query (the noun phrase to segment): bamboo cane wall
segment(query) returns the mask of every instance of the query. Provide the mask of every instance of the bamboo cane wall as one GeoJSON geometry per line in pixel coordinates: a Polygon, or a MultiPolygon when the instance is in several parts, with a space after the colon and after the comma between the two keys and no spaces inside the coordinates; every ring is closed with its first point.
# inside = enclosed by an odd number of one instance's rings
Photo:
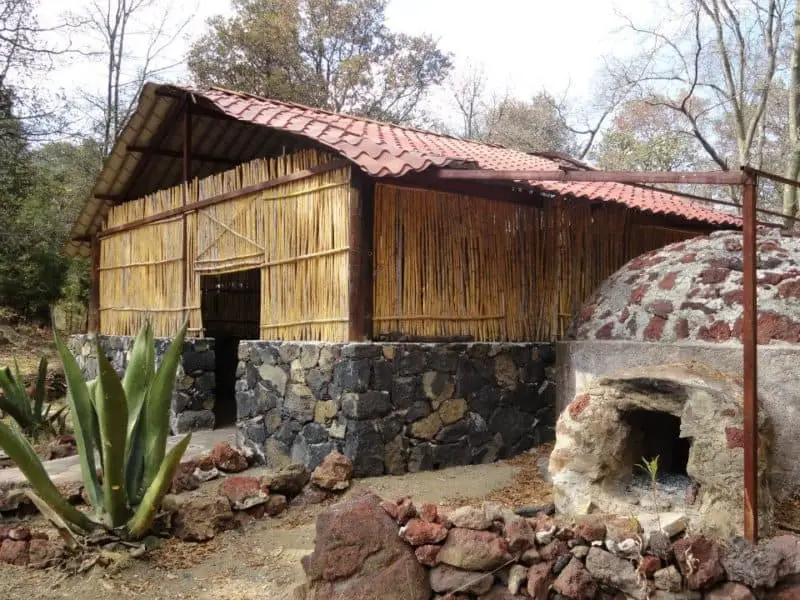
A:
{"type": "MultiPolygon", "coordinates": [[[[192,335],[204,335],[201,308],[201,277],[259,269],[261,274],[260,336],[265,339],[307,339],[344,340],[347,333],[348,213],[350,170],[346,166],[195,210],[182,216],[103,237],[101,244],[100,273],[100,330],[107,334],[134,335],[147,315],[150,319],[158,336],[172,335],[187,317],[192,335]],[[184,261],[184,235],[188,260],[184,261]]],[[[225,172],[192,182],[187,187],[186,204],[190,204],[330,162],[331,155],[308,149],[285,157],[256,160],[225,172]]],[[[185,186],[178,186],[111,208],[105,227],[114,227],[183,205],[185,186]]],[[[236,302],[228,304],[232,321],[236,320],[236,302]]]]}
{"type": "Polygon", "coordinates": [[[448,193],[378,184],[375,191],[375,238],[373,334],[436,337],[471,336],[478,340],[554,340],[562,336],[570,317],[601,282],[630,259],[642,253],[697,234],[635,225],[627,208],[609,204],[594,208],[585,202],[565,199],[545,200],[542,207],[514,204],[448,193]]]}

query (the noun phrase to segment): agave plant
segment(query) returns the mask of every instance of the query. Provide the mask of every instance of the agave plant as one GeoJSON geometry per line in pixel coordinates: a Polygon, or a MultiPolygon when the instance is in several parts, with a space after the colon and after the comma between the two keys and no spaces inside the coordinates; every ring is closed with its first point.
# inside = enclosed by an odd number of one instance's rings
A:
{"type": "Polygon", "coordinates": [[[84,487],[94,511],[87,514],[70,505],[54,485],[26,438],[16,429],[0,423],[0,446],[20,468],[33,488],[29,495],[37,508],[55,524],[63,534],[83,536],[101,529],[115,533],[122,539],[139,539],[148,532],[191,438],[190,433],[167,453],[166,449],[169,426],[169,408],[176,373],[187,325],[183,326],[168,348],[160,366],[156,370],[153,333],[149,323],[145,323],[135,341],[124,377],[120,379],[103,352],[98,348],[99,375],[95,380],[86,383],[74,358],[56,333],[56,343],[64,368],[68,389],[68,406],[71,411],[84,487]]]}
{"type": "Polygon", "coordinates": [[[31,399],[22,380],[18,363],[15,358],[14,365],[15,371],[13,375],[9,367],[0,370],[0,388],[5,393],[0,398],[0,410],[10,415],[26,435],[36,438],[42,433],[59,434],[63,432],[65,406],[52,412],[53,405],[45,402],[47,393],[46,389],[47,359],[42,356],[39,365],[36,387],[31,399]]]}

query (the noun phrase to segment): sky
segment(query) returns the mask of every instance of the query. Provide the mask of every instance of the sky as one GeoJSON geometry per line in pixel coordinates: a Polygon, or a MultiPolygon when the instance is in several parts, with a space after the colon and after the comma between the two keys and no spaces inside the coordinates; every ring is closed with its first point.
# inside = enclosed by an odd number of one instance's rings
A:
{"type": "MultiPolygon", "coordinates": [[[[521,98],[527,98],[544,89],[559,98],[568,90],[571,97],[578,100],[592,96],[593,75],[601,69],[603,56],[611,53],[621,55],[633,49],[621,31],[622,20],[614,11],[619,11],[640,20],[650,17],[657,0],[460,0],[391,0],[387,12],[388,25],[392,30],[412,34],[428,33],[438,39],[441,47],[454,55],[456,70],[475,64],[483,66],[491,90],[501,93],[507,91],[521,98]]],[[[185,64],[181,62],[190,43],[204,32],[206,19],[216,14],[230,14],[230,0],[182,0],[171,3],[175,22],[192,18],[184,33],[172,46],[162,65],[175,65],[160,74],[163,79],[179,82],[186,80],[185,64]]],[[[104,65],[102,61],[81,57],[72,59],[48,76],[47,86],[68,93],[77,86],[95,85],[102,88],[104,65]]],[[[65,9],[78,10],[85,0],[40,0],[41,20],[46,24],[58,19],[65,9]]],[[[441,91],[430,100],[431,110],[436,114],[447,113],[449,97],[441,91]]],[[[134,38],[130,47],[133,52],[142,51],[141,44],[134,38]]],[[[80,37],[72,41],[78,47],[91,41],[80,37]]]]}

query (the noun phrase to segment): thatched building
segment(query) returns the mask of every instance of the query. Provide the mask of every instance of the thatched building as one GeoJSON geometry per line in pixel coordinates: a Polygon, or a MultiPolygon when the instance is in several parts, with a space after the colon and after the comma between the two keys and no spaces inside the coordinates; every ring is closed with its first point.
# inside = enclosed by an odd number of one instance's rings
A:
{"type": "Polygon", "coordinates": [[[491,145],[222,90],[147,84],[76,223],[66,252],[92,258],[91,331],[102,335],[124,369],[124,348],[147,315],[160,336],[169,336],[188,318],[194,355],[184,360],[185,380],[174,405],[176,431],[233,419],[234,403],[240,431],[270,460],[285,454],[310,463],[328,447],[345,447],[355,457],[367,445],[376,457],[362,472],[401,470],[388,464],[389,443],[396,444],[403,468],[425,467],[487,459],[482,433],[497,447],[496,455],[509,454],[543,437],[544,409],[549,411],[541,346],[560,339],[571,316],[605,278],[636,255],[716,229],[736,227],[737,219],[673,194],[645,187],[617,184],[496,181],[491,184],[450,180],[441,174],[454,169],[527,170],[586,169],[586,165],[555,154],[527,154],[491,145]],[[464,450],[463,436],[442,436],[442,429],[459,424],[469,437],[464,450]],[[506,424],[521,420],[526,430],[509,435],[506,424]],[[383,440],[380,453],[365,441],[372,433],[383,440]],[[507,405],[532,417],[498,412],[507,405]],[[454,444],[459,456],[440,456],[454,444]]]}

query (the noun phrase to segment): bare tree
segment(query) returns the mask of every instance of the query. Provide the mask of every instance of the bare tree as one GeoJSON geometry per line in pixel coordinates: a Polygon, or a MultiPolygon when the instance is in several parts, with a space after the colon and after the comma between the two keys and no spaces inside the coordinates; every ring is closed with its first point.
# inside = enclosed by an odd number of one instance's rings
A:
{"type": "Polygon", "coordinates": [[[89,30],[97,39],[84,53],[91,58],[103,58],[106,64],[104,90],[85,91],[84,97],[92,109],[97,113],[104,157],[108,155],[123,126],[132,113],[138,93],[147,80],[156,79],[160,73],[179,65],[184,59],[171,60],[167,55],[168,50],[182,34],[193,18],[194,12],[191,7],[181,6],[188,17],[177,17],[175,4],[162,0],[90,0],[83,15],[89,30]]]}
{"type": "MultiPolygon", "coordinates": [[[[790,64],[790,78],[788,98],[788,125],[787,129],[788,143],[788,153],[784,175],[790,179],[797,180],[800,173],[800,133],[797,128],[800,121],[800,0],[796,0],[794,23],[794,41],[790,64]]],[[[785,224],[786,228],[794,228],[795,222],[790,218],[796,216],[798,211],[798,191],[796,187],[786,185],[783,191],[783,212],[787,218],[785,224]]]]}
{"type": "Polygon", "coordinates": [[[454,75],[450,80],[447,85],[462,123],[461,136],[470,139],[476,139],[480,137],[487,108],[486,104],[487,82],[483,65],[469,64],[464,70],[454,75]]]}
{"type": "Polygon", "coordinates": [[[778,54],[785,43],[785,29],[789,0],[687,0],[681,5],[688,7],[686,11],[672,11],[675,19],[653,26],[639,25],[624,16],[628,28],[640,37],[642,45],[649,50],[633,62],[616,61],[615,72],[625,84],[637,87],[646,96],[662,98],[657,102],[673,111],[717,166],[724,170],[731,168],[730,158],[740,165],[748,164],[763,144],[763,120],[776,72],[778,54]],[[715,135],[715,124],[728,115],[732,121],[730,129],[736,145],[736,157],[728,157],[721,149],[720,139],[715,135]]]}

